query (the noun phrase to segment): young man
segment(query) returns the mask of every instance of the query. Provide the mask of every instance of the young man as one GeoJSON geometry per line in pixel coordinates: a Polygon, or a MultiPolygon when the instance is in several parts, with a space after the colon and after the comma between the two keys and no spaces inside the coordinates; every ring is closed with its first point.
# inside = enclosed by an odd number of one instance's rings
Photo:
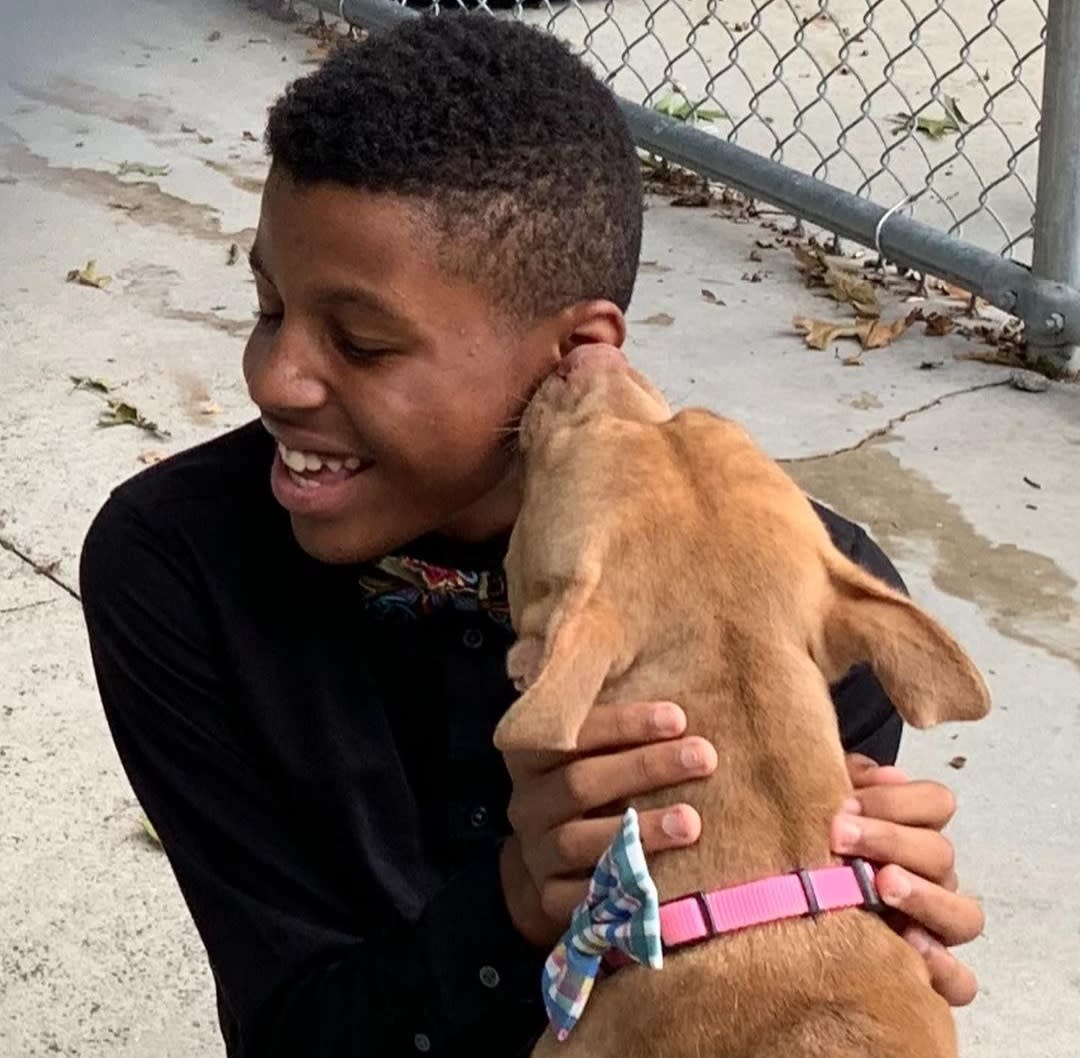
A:
{"type": "MultiPolygon", "coordinates": [[[[582,343],[622,344],[641,240],[641,191],[634,149],[612,97],[560,43],[535,31],[483,17],[420,19],[343,52],[291,87],[271,112],[267,137],[272,163],[252,258],[261,315],[244,352],[245,379],[262,420],[171,459],[117,488],[94,522],[83,551],[82,592],[100,692],[124,769],[161,839],[211,960],[229,1056],[516,1055],[543,1029],[539,969],[619,823],[603,806],[712,772],[715,749],[686,734],[677,704],[639,703],[594,712],[574,760],[508,762],[491,747],[492,729],[515,695],[503,670],[509,630],[499,566],[519,501],[512,427],[530,393],[567,352],[582,343]]],[[[834,847],[889,864],[882,884],[912,942],[925,950],[936,986],[955,1003],[971,1000],[975,981],[945,948],[981,931],[979,906],[957,894],[950,844],[939,832],[953,812],[949,791],[872,763],[894,761],[901,724],[870,673],[858,669],[833,690],[858,796],[837,815],[834,847]]],[[[688,805],[642,817],[646,846],[655,850],[692,844],[701,824],[688,805]]],[[[840,547],[877,574],[898,582],[890,564],[854,525],[821,512],[840,547]]]]}

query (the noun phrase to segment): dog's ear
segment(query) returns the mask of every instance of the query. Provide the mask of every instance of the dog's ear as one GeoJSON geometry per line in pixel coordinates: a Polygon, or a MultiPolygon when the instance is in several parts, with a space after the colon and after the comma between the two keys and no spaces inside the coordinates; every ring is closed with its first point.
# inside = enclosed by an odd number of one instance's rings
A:
{"type": "Polygon", "coordinates": [[[620,651],[623,630],[616,615],[583,592],[573,592],[568,600],[556,608],[549,622],[542,645],[535,639],[523,640],[511,650],[507,660],[511,676],[528,685],[525,691],[502,718],[494,733],[495,747],[503,752],[525,750],[574,750],[577,745],[578,734],[620,651]]]}
{"type": "Polygon", "coordinates": [[[901,594],[838,553],[828,557],[830,580],[829,603],[819,664],[830,680],[840,677],[855,663],[868,663],[904,720],[916,728],[927,728],[943,721],[976,720],[986,715],[990,707],[990,694],[977,668],[953,637],[934,619],[901,594]]]}

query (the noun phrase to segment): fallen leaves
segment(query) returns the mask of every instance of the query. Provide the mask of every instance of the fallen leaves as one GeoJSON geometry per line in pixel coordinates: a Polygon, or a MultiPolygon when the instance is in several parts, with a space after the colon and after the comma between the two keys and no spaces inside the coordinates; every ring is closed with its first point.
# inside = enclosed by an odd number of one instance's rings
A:
{"type": "Polygon", "coordinates": [[[962,755],[957,755],[950,759],[948,763],[951,768],[958,770],[964,768],[967,762],[967,758],[962,755]]]}
{"type": "Polygon", "coordinates": [[[850,304],[860,317],[878,317],[881,311],[876,292],[871,284],[857,275],[828,266],[822,279],[829,296],[839,303],[850,304]]]}
{"type": "Polygon", "coordinates": [[[153,465],[161,461],[166,457],[165,453],[155,450],[147,450],[140,453],[137,458],[139,462],[145,465],[153,465]]]}
{"type": "Polygon", "coordinates": [[[674,317],[664,312],[660,312],[647,317],[639,322],[645,325],[666,326],[671,326],[674,322],[674,317]]]}
{"type": "Polygon", "coordinates": [[[168,439],[170,435],[168,431],[162,429],[155,423],[144,417],[135,406],[122,401],[110,398],[106,400],[107,410],[101,412],[98,421],[99,427],[110,427],[126,425],[134,426],[162,440],[168,439]]]}
{"type": "Polygon", "coordinates": [[[657,102],[653,104],[653,109],[657,112],[681,122],[694,124],[698,122],[711,123],[719,119],[729,118],[727,112],[721,108],[706,108],[692,103],[681,91],[675,90],[668,93],[657,102]]]}
{"type": "Polygon", "coordinates": [[[228,250],[226,263],[228,266],[232,266],[236,265],[239,259],[239,246],[236,242],[230,244],[230,246],[228,250]]]}
{"type": "Polygon", "coordinates": [[[105,394],[111,391],[112,387],[102,379],[86,376],[69,376],[70,380],[73,384],[72,393],[82,390],[90,391],[105,394]]]}
{"type": "Polygon", "coordinates": [[[908,316],[887,322],[877,319],[857,319],[842,321],[830,321],[798,316],[793,321],[793,325],[802,334],[807,345],[812,348],[825,350],[842,338],[857,338],[865,351],[887,347],[905,332],[918,317],[916,312],[908,316]]]}
{"type": "Polygon", "coordinates": [[[170,165],[153,165],[141,162],[135,162],[123,161],[117,166],[116,175],[121,176],[136,174],[152,177],[163,177],[169,174],[171,170],[170,165]]]}
{"type": "Polygon", "coordinates": [[[111,281],[112,277],[98,273],[95,259],[89,259],[83,268],[71,269],[66,276],[67,282],[74,282],[81,285],[103,290],[111,281]]]}
{"type": "Polygon", "coordinates": [[[151,843],[160,848],[162,844],[160,838],[152,824],[146,816],[140,816],[139,820],[144,833],[151,843]]]}
{"type": "Polygon", "coordinates": [[[958,133],[971,124],[964,116],[955,97],[945,96],[943,103],[944,117],[931,117],[924,115],[915,116],[909,113],[899,113],[889,118],[895,135],[900,135],[914,130],[936,141],[951,133],[958,133]]]}
{"type": "Polygon", "coordinates": [[[714,292],[706,288],[701,288],[701,296],[707,303],[720,306],[724,306],[725,302],[718,298],[714,292]]]}

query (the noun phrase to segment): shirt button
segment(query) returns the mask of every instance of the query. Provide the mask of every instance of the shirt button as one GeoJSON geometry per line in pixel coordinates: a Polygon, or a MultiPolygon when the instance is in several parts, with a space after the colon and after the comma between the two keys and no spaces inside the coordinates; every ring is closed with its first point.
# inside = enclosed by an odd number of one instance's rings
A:
{"type": "Polygon", "coordinates": [[[414,1046],[417,1051],[422,1053],[426,1053],[430,1051],[432,1046],[430,1038],[426,1035],[422,1033],[417,1033],[414,1037],[414,1046]]]}
{"type": "Polygon", "coordinates": [[[478,628],[468,628],[463,635],[463,642],[466,647],[470,649],[478,649],[483,645],[484,641],[483,633],[478,628]]]}
{"type": "Polygon", "coordinates": [[[491,989],[497,988],[500,983],[500,975],[494,967],[484,965],[479,972],[479,978],[484,987],[491,989]]]}
{"type": "Polygon", "coordinates": [[[469,818],[470,823],[473,828],[480,828],[484,826],[488,819],[488,811],[482,804],[474,808],[471,812],[469,818]]]}

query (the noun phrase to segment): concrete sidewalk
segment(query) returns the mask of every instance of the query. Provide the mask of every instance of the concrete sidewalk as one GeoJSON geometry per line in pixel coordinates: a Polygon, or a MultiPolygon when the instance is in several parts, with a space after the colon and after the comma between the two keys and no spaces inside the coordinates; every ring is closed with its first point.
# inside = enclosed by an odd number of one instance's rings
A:
{"type": "MultiPolygon", "coordinates": [[[[243,256],[252,238],[265,164],[259,142],[266,108],[288,80],[305,71],[311,39],[229,0],[151,1],[125,7],[86,0],[57,23],[22,28],[0,61],[7,83],[0,85],[0,544],[0,923],[0,1057],[64,1054],[92,1058],[189,1058],[220,1055],[210,974],[163,855],[147,838],[100,716],[75,591],[80,539],[110,488],[154,459],[216,435],[251,418],[239,360],[255,301],[243,256]],[[72,389],[71,375],[106,379],[120,398],[172,435],[162,441],[132,426],[100,429],[101,395],[72,389]],[[91,258],[113,280],[105,291],[64,281],[91,258]],[[124,162],[170,167],[167,175],[117,174],[124,162]]],[[[953,357],[975,347],[957,336],[926,338],[920,325],[855,366],[806,346],[791,327],[792,315],[840,316],[838,307],[808,291],[777,231],[726,210],[673,208],[661,197],[649,206],[643,273],[632,311],[632,354],[678,404],[704,403],[744,421],[810,492],[865,524],[896,561],[915,596],[952,627],[988,675],[996,710],[987,722],[907,737],[901,761],[913,774],[949,783],[962,805],[953,829],[963,883],[985,899],[987,934],[967,951],[984,985],[979,1001],[960,1015],[967,1054],[991,1058],[1058,1058],[1074,1051],[1080,1001],[1080,776],[1072,756],[1080,733],[1080,386],[1057,384],[1038,394],[1011,388],[1007,369],[953,357]]],[[[912,307],[897,301],[886,313],[900,316],[912,307]]]]}

